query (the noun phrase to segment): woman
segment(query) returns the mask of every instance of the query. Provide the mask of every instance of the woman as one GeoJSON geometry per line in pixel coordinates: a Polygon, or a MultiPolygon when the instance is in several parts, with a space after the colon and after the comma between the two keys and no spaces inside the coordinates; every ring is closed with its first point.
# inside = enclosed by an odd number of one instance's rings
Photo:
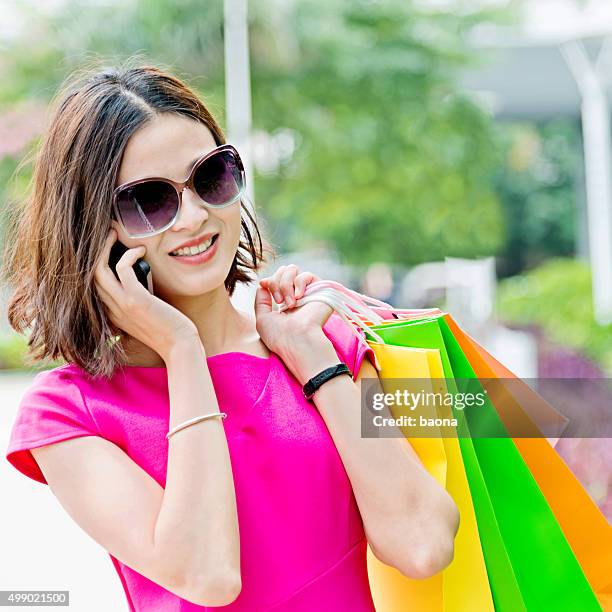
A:
{"type": "Polygon", "coordinates": [[[373,359],[326,304],[313,303],[291,308],[316,276],[288,265],[258,283],[254,318],[236,309],[230,300],[237,282],[249,282],[264,260],[258,227],[241,202],[245,178],[237,151],[226,146],[221,129],[198,97],[180,80],[154,67],[126,67],[86,75],[64,91],[37,159],[33,196],[20,214],[8,259],[8,278],[16,289],[8,310],[11,325],[20,331],[32,325],[30,344],[39,357],[64,358],[67,364],[37,375],[21,402],[7,453],[8,460],[26,475],[48,485],[72,518],[110,554],[132,610],[165,611],[227,606],[233,611],[374,610],[366,570],[366,542],[377,557],[409,576],[423,578],[438,572],[451,561],[458,516],[453,502],[421,465],[405,439],[361,439],[359,379],[376,376],[373,359]],[[350,366],[352,375],[329,378],[308,402],[301,386],[322,371],[343,361],[350,366]],[[132,267],[142,257],[151,267],[148,289],[139,282],[132,267]],[[107,262],[116,239],[127,247],[113,274],[107,262]],[[273,310],[272,298],[288,310],[273,310]]]}

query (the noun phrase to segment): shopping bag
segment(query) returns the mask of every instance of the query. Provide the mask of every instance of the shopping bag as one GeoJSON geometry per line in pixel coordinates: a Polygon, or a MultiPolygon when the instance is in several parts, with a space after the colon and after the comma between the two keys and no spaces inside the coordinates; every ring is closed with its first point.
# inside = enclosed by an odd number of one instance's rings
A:
{"type": "MultiPolygon", "coordinates": [[[[494,510],[478,460],[465,418],[458,413],[463,428],[458,441],[468,481],[487,571],[491,591],[496,610],[518,611],[527,609],[523,600],[514,571],[498,526],[494,510]]],[[[453,385],[454,375],[442,335],[435,320],[425,320],[408,328],[409,321],[395,321],[376,326],[376,331],[385,342],[391,345],[435,348],[439,349],[443,373],[451,392],[455,392],[453,385]]],[[[369,345],[375,347],[374,343],[370,341],[369,345]]],[[[460,514],[462,522],[464,516],[460,514]]]]}
{"type": "MultiPolygon", "coordinates": [[[[526,609],[585,610],[601,610],[590,586],[546,500],[512,440],[508,438],[502,422],[488,399],[483,406],[466,408],[463,412],[480,472],[470,462],[475,458],[468,449],[463,458],[472,491],[492,591],[496,609],[518,609],[516,586],[526,609]],[[512,569],[510,582],[503,574],[497,556],[491,554],[490,543],[496,540],[488,506],[478,494],[481,474],[483,479],[506,555],[512,569]]],[[[477,376],[443,316],[435,316],[428,320],[387,322],[370,327],[387,343],[439,349],[446,376],[448,380],[475,381],[477,376]]],[[[468,447],[460,438],[462,452],[468,447]]]]}
{"type": "MultiPolygon", "coordinates": [[[[514,438],[515,444],[551,508],[590,584],[604,609],[612,609],[612,527],[556,451],[543,438],[514,438]]],[[[514,379],[514,375],[460,328],[450,316],[446,314],[445,318],[454,336],[474,369],[475,374],[481,378],[499,378],[514,379]]],[[[514,414],[522,409],[517,402],[513,407],[514,414]]],[[[503,420],[505,414],[499,414],[503,420]]]]}
{"type": "MultiPolygon", "coordinates": [[[[491,592],[495,588],[494,598],[496,609],[519,612],[526,609],[498,527],[493,509],[470,436],[465,435],[458,440],[465,472],[473,502],[473,510],[479,509],[475,516],[486,563],[486,568],[489,574],[494,570],[494,580],[489,579],[491,592]]],[[[389,305],[364,295],[352,291],[333,281],[319,281],[308,286],[303,297],[298,300],[299,307],[309,301],[322,301],[332,307],[355,331],[361,341],[374,348],[372,337],[380,345],[376,355],[386,343],[370,326],[386,321],[390,323],[412,319],[417,320],[440,313],[438,309],[418,310],[394,309],[389,305]]],[[[423,348],[439,348],[444,375],[452,385],[453,375],[442,337],[437,329],[432,329],[433,334],[423,333],[420,344],[411,344],[423,348]]],[[[401,601],[402,594],[397,583],[381,582],[377,590],[379,575],[370,575],[376,593],[388,593],[391,601],[401,601]]],[[[440,605],[440,598],[434,595],[439,592],[439,586],[430,599],[431,605],[440,605]]],[[[453,612],[452,604],[447,597],[446,611],[453,612]]],[[[379,361],[374,359],[380,376],[382,370],[379,361]]],[[[465,419],[461,420],[463,428],[467,427],[465,419]]],[[[402,345],[401,341],[387,344],[402,345]]],[[[406,586],[406,582],[399,582],[400,586],[406,586]]],[[[438,609],[425,607],[416,609],[438,609]]],[[[409,599],[411,594],[403,593],[409,599]]]]}
{"type": "MultiPolygon", "coordinates": [[[[442,573],[427,580],[411,580],[405,577],[397,570],[379,561],[368,546],[367,560],[369,577],[373,599],[377,612],[400,612],[406,609],[443,611],[443,592],[442,573]]],[[[376,351],[376,356],[381,368],[380,372],[381,386],[385,393],[394,392],[386,383],[387,379],[400,377],[408,371],[412,372],[414,377],[426,381],[431,378],[428,351],[401,347],[381,345],[380,350],[376,351]]],[[[415,451],[428,470],[442,486],[446,486],[447,461],[442,439],[433,440],[412,439],[410,441],[415,451]]]]}
{"type": "MultiPolygon", "coordinates": [[[[432,611],[463,612],[494,610],[488,579],[481,548],[474,510],[457,438],[445,437],[415,438],[403,431],[427,470],[445,487],[458,506],[461,520],[455,543],[455,554],[452,562],[442,573],[425,580],[411,580],[375,558],[368,548],[368,570],[373,598],[378,612],[402,612],[408,609],[432,611]]],[[[438,350],[417,349],[374,343],[370,343],[381,366],[379,374],[384,392],[393,392],[384,384],[387,379],[421,379],[421,389],[436,391],[429,381],[444,382],[443,369],[438,350]]]]}
{"type": "MultiPolygon", "coordinates": [[[[476,515],[490,583],[496,609],[519,610],[529,609],[588,610],[601,609],[552,512],[513,442],[509,439],[495,408],[488,403],[487,408],[472,414],[469,410],[457,414],[461,436],[459,443],[476,515]],[[481,439],[482,433],[499,432],[499,438],[481,439]]],[[[379,336],[384,326],[389,331],[404,319],[413,321],[412,338],[395,339],[397,345],[439,348],[444,372],[451,387],[454,383],[453,375],[460,379],[475,378],[475,374],[449,329],[437,312],[413,311],[394,309],[389,305],[341,287],[351,298],[352,304],[348,309],[334,296],[326,296],[326,301],[363,330],[370,331],[375,341],[384,344],[390,341],[379,336]],[[437,329],[429,325],[430,337],[415,325],[437,323],[437,329]]],[[[324,281],[321,285],[338,285],[324,281]]]]}

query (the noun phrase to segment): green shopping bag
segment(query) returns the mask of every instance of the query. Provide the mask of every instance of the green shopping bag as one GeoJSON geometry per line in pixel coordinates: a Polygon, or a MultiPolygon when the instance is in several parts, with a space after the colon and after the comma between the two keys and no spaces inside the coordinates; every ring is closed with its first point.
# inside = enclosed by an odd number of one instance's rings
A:
{"type": "MultiPolygon", "coordinates": [[[[494,408],[487,399],[485,405],[456,410],[453,405],[453,416],[457,419],[460,447],[471,492],[493,597],[496,609],[512,611],[522,610],[591,611],[601,608],[551,510],[494,408]]],[[[470,364],[443,318],[439,315],[426,320],[386,322],[372,327],[386,343],[417,348],[437,348],[440,352],[449,392],[482,391],[470,364]]]]}

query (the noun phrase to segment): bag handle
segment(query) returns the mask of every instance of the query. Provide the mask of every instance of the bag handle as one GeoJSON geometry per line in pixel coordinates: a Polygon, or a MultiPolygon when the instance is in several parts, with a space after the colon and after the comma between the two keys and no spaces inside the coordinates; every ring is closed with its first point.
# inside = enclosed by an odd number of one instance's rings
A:
{"type": "MultiPolygon", "coordinates": [[[[298,299],[295,306],[299,307],[313,301],[320,301],[330,306],[350,328],[352,333],[356,335],[360,344],[369,349],[367,336],[372,337],[378,344],[385,344],[383,338],[364,321],[368,321],[375,325],[383,324],[385,320],[393,318],[402,319],[410,319],[438,314],[442,314],[439,309],[398,309],[387,303],[350,289],[338,282],[329,280],[321,280],[308,285],[302,297],[298,299]]],[[[377,370],[381,368],[375,355],[375,363],[377,370]]],[[[287,305],[282,305],[278,311],[287,310],[287,305]]]]}
{"type": "Polygon", "coordinates": [[[321,280],[310,284],[306,289],[305,294],[313,290],[318,290],[319,288],[328,287],[336,290],[359,302],[365,306],[369,304],[380,308],[393,309],[391,305],[385,302],[350,289],[338,282],[330,280],[321,280]]]}
{"type": "MultiPolygon", "coordinates": [[[[312,283],[308,286],[303,296],[296,301],[296,308],[310,302],[319,301],[327,304],[339,315],[359,341],[366,349],[370,348],[366,339],[365,332],[379,343],[384,345],[384,340],[363,321],[369,320],[375,323],[380,323],[384,320],[364,302],[363,297],[368,298],[368,296],[363,296],[357,292],[352,292],[338,283],[324,281],[312,283]],[[335,285],[339,285],[343,289],[338,289],[335,285]]],[[[382,367],[374,354],[375,368],[380,371],[382,367]]],[[[284,305],[279,308],[280,312],[288,308],[284,305]]]]}
{"type": "Polygon", "coordinates": [[[328,287],[337,290],[349,298],[360,303],[365,307],[370,306],[370,311],[369,318],[375,323],[379,323],[386,319],[392,318],[405,319],[442,314],[441,310],[437,308],[413,309],[409,309],[397,308],[390,304],[350,289],[338,282],[329,280],[323,280],[312,283],[306,288],[305,295],[320,288],[328,287]],[[379,316],[377,317],[372,316],[372,313],[379,316]]]}
{"type": "MultiPolygon", "coordinates": [[[[365,343],[365,338],[357,332],[356,326],[371,335],[378,342],[384,343],[381,337],[364,323],[364,319],[379,322],[380,317],[368,308],[344,296],[339,292],[334,289],[324,288],[304,294],[295,304],[299,307],[309,302],[318,301],[324,302],[340,315],[343,320],[350,326],[352,331],[358,335],[360,340],[365,343]]],[[[286,310],[285,305],[278,310],[286,310]]]]}

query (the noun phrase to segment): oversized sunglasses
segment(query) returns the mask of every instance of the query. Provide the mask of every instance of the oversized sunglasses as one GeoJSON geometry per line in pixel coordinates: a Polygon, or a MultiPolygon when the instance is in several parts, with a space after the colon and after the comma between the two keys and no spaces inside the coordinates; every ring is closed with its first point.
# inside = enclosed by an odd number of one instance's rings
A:
{"type": "Polygon", "coordinates": [[[245,190],[245,173],[242,161],[236,149],[231,145],[225,143],[196,160],[188,177],[183,183],[160,177],[152,177],[129,182],[118,186],[113,193],[113,207],[116,219],[121,223],[130,238],[148,237],[163,232],[174,224],[179,216],[182,200],[182,192],[187,187],[199,196],[203,205],[214,209],[229,206],[242,196],[245,190]]]}

